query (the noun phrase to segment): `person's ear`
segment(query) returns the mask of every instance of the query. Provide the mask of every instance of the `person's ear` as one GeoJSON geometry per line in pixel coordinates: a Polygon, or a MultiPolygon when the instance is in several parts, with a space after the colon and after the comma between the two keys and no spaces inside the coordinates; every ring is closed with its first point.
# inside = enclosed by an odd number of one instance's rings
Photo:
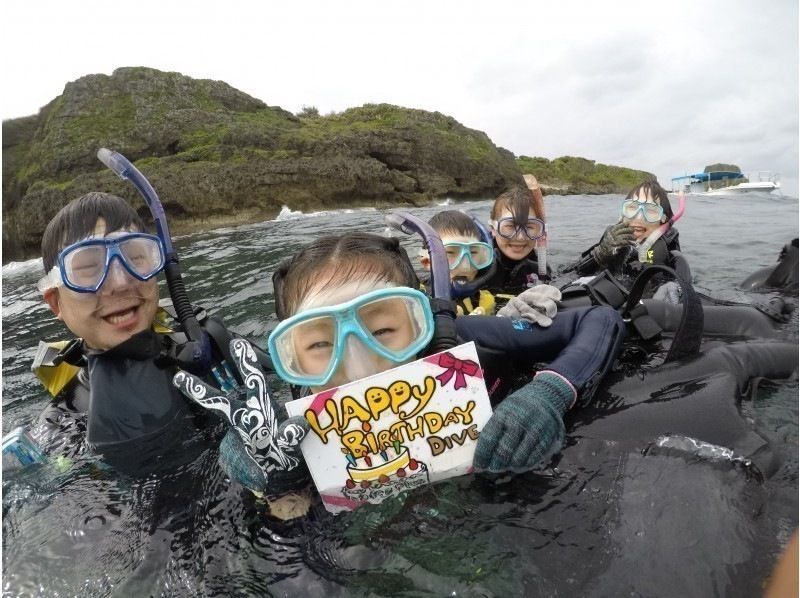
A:
{"type": "Polygon", "coordinates": [[[59,320],[63,320],[61,313],[59,302],[58,289],[52,288],[44,291],[43,295],[43,299],[54,314],[59,320]]]}

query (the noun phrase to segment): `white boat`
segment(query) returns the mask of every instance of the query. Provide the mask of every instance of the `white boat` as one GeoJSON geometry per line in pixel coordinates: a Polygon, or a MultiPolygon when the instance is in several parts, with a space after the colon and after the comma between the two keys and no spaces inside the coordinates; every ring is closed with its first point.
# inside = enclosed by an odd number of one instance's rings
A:
{"type": "Polygon", "coordinates": [[[780,189],[780,174],[769,171],[759,171],[746,177],[741,172],[723,171],[688,174],[672,178],[673,192],[682,191],[689,194],[713,196],[728,196],[749,193],[770,193],[780,189]],[[722,187],[714,188],[713,183],[718,181],[727,182],[733,182],[739,179],[744,180],[737,184],[729,184],[722,187]]]}

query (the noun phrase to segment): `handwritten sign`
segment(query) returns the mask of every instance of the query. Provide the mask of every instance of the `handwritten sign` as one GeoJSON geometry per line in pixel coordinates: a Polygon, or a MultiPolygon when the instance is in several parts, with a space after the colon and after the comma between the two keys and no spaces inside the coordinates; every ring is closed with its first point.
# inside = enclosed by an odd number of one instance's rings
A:
{"type": "Polygon", "coordinates": [[[301,447],[316,486],[327,509],[332,512],[351,510],[367,502],[377,503],[400,492],[439,480],[468,473],[471,469],[476,440],[492,411],[474,343],[467,343],[451,349],[352,383],[287,403],[289,416],[304,415],[310,424],[310,430],[301,447]]]}

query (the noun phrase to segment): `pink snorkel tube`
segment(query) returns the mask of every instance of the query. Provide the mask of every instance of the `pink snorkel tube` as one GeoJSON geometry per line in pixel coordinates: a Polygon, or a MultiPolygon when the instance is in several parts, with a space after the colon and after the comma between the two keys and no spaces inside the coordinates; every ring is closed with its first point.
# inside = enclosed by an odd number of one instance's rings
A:
{"type": "Polygon", "coordinates": [[[538,274],[540,278],[546,278],[548,274],[547,271],[547,243],[546,222],[545,225],[545,231],[540,239],[535,242],[535,249],[537,258],[538,274]]]}
{"type": "Polygon", "coordinates": [[[655,242],[673,225],[681,218],[685,210],[685,196],[682,190],[678,195],[678,199],[679,203],[677,212],[675,212],[670,220],[657,228],[647,237],[643,243],[638,246],[638,260],[643,263],[647,261],[647,253],[655,242]]]}

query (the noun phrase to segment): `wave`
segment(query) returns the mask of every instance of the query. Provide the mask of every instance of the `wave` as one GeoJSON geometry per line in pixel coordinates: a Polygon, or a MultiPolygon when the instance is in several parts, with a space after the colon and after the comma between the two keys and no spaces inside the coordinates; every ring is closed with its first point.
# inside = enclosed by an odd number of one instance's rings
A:
{"type": "Polygon", "coordinates": [[[41,257],[21,262],[10,262],[2,267],[2,274],[3,278],[17,275],[29,273],[43,268],[42,259],[41,257]]]}
{"type": "Polygon", "coordinates": [[[346,208],[334,210],[327,210],[305,213],[300,210],[293,210],[284,204],[281,209],[279,214],[272,222],[276,222],[316,217],[335,214],[350,214],[360,212],[375,212],[377,208],[373,207],[353,208],[346,208]]]}

